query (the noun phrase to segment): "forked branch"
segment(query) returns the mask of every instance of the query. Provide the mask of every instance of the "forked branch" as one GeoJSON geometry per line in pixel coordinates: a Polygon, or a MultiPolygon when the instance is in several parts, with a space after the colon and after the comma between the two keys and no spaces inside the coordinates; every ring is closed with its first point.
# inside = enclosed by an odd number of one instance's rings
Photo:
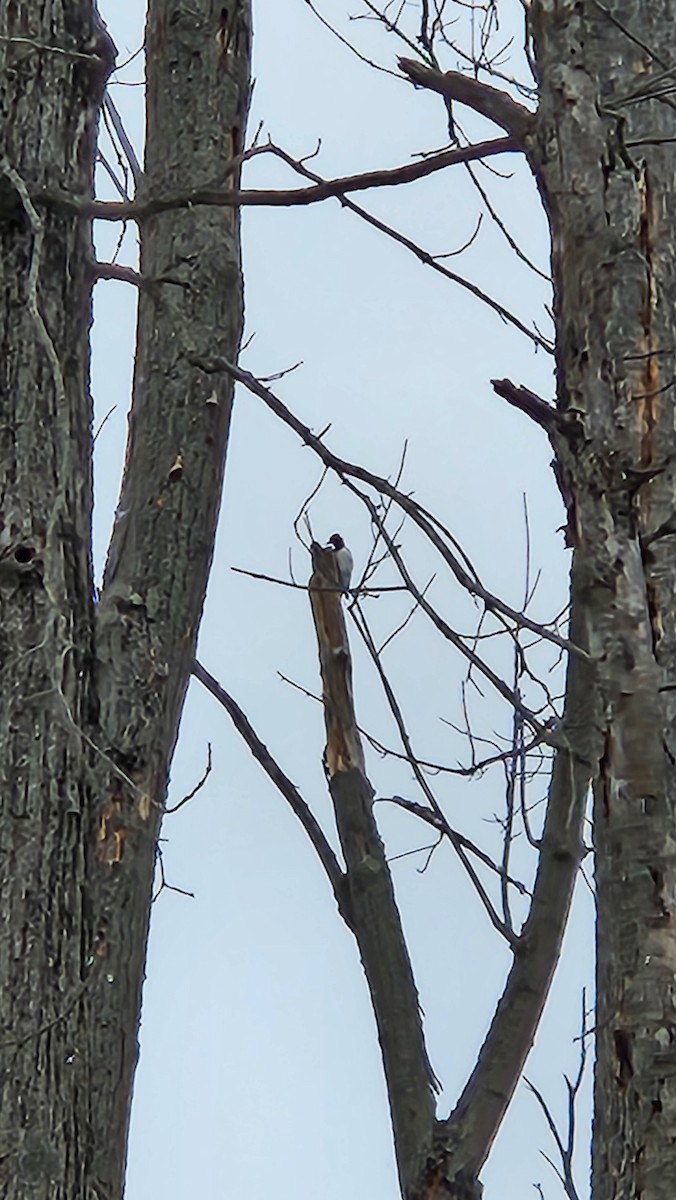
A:
{"type": "MultiPolygon", "coordinates": [[[[403,1196],[425,1199],[438,1195],[479,1197],[477,1180],[515,1090],[538,1027],[559,955],[580,862],[584,854],[582,828],[590,780],[594,776],[601,750],[593,663],[586,653],[569,657],[566,710],[575,716],[557,729],[555,757],[544,828],[539,844],[539,863],[528,916],[515,946],[514,961],[487,1036],[455,1110],[446,1121],[434,1121],[434,1077],[427,1057],[415,984],[385,854],[373,813],[373,791],[366,775],[352,697],[350,653],[332,553],[314,545],[310,592],[320,652],[327,734],[327,766],[331,796],[347,870],[345,882],[350,925],[358,943],[375,1012],[388,1087],[403,1196]]],[[[584,569],[573,570],[572,638],[583,643],[579,597],[584,569]]],[[[204,680],[208,674],[196,664],[195,673],[204,680]]],[[[300,817],[307,830],[313,828],[304,816],[300,817]]]]}
{"type": "MultiPolygon", "coordinates": [[[[451,1180],[459,1172],[475,1179],[485,1162],[516,1087],[535,1036],[558,961],[579,866],[585,851],[581,834],[590,784],[597,770],[602,747],[593,664],[571,656],[568,667],[566,710],[571,716],[562,722],[561,734],[567,745],[560,745],[555,756],[537,872],[529,914],[521,932],[520,947],[475,1066],[453,1113],[438,1126],[439,1163],[449,1163],[451,1180]]],[[[574,566],[572,585],[571,634],[583,637],[581,604],[584,566],[574,566]]]]}

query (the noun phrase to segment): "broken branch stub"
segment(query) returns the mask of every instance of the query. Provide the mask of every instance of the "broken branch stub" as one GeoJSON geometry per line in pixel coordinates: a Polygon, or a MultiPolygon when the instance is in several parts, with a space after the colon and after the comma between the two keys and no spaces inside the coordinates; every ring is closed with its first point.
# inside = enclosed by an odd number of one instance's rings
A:
{"type": "Polygon", "coordinates": [[[337,773],[356,769],[364,775],[365,769],[364,753],[356,723],[352,685],[352,668],[334,548],[326,549],[314,542],[311,548],[313,573],[309,582],[309,590],[318,644],[327,739],[326,758],[328,772],[331,779],[337,773]]]}
{"type": "Polygon", "coordinates": [[[356,938],[373,1005],[391,1109],[395,1147],[402,1197],[421,1196],[420,1185],[430,1155],[434,1125],[436,1080],[427,1056],[419,1001],[386,856],[373,811],[373,790],[366,774],[363,750],[356,723],[352,687],[352,670],[335,551],[313,542],[311,549],[313,572],[308,585],[318,643],[327,738],[326,763],[335,818],[345,863],[351,928],[356,938]]]}

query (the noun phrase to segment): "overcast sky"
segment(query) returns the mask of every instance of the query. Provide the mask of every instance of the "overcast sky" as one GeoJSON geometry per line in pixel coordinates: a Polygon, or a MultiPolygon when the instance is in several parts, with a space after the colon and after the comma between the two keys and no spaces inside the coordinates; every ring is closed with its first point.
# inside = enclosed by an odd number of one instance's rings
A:
{"type": "MultiPolygon", "coordinates": [[[[379,1050],[359,959],[306,837],[213,700],[192,681],[172,773],[170,804],[189,792],[202,774],[211,742],[214,770],[198,796],[163,824],[166,879],[195,897],[164,891],[153,912],[130,1148],[127,1200],[232,1199],[394,1200],[398,1193],[379,1050]]],[[[317,431],[332,423],[325,442],[339,454],[392,477],[407,444],[403,486],[439,515],[461,541],[487,586],[520,608],[524,589],[524,494],[530,511],[531,575],[541,572],[531,614],[549,621],[565,605],[568,558],[558,531],[563,519],[544,435],[494,395],[489,380],[506,377],[553,397],[552,358],[462,289],[421,265],[412,255],[330,201],[310,208],[244,210],[247,347],[241,363],[259,376],[301,365],[273,386],[291,409],[317,431]]],[[[318,462],[253,396],[243,391],[236,399],[217,549],[199,645],[202,663],[231,691],[336,844],[322,767],[323,723],[320,705],[280,679],[280,672],[314,694],[320,689],[315,638],[306,594],[235,574],[234,566],[288,579],[290,553],[297,580],[307,578],[309,562],[292,529],[300,507],[321,476],[318,462]]],[[[313,168],[326,177],[397,164],[447,143],[442,100],[362,63],[321,25],[303,0],[254,4],[255,85],[249,131],[264,123],[264,133],[298,158],[322,146],[313,168]]],[[[458,1097],[494,1010],[510,959],[448,847],[442,846],[422,874],[426,853],[397,858],[392,869],[411,947],[434,1069],[443,1083],[442,1116],[458,1097]]],[[[450,725],[462,724],[461,686],[466,667],[418,615],[384,654],[421,758],[452,764],[468,758],[467,746],[450,725]]],[[[135,296],[126,284],[97,284],[93,384],[99,420],[115,406],[96,443],[96,568],[102,567],[121,472],[133,355],[135,296]]],[[[563,962],[527,1073],[561,1117],[565,1110],[564,1072],[576,1071],[581,988],[591,980],[591,900],[580,886],[563,962]]],[[[358,201],[436,255],[463,247],[476,230],[482,202],[462,166],[406,187],[362,195],[358,201]]],[[[547,284],[517,259],[486,212],[467,252],[441,261],[504,303],[529,328],[550,335],[547,284]]],[[[554,1151],[538,1108],[522,1083],[484,1176],[487,1200],[526,1200],[540,1181],[549,1200],[561,1191],[539,1150],[554,1151]]],[[[548,256],[545,222],[524,164],[511,156],[477,172],[512,235],[545,272],[548,256]]],[[[505,784],[500,768],[474,783],[439,774],[430,780],[450,820],[494,853],[505,784]]],[[[340,531],[354,552],[357,574],[371,547],[367,518],[348,491],[328,479],[309,510],[316,537],[340,531]]],[[[415,536],[405,528],[399,538],[421,586],[436,572],[430,595],[455,627],[470,633],[478,612],[415,536]]],[[[318,6],[367,56],[393,71],[402,46],[373,22],[345,20],[361,10],[359,0],[318,0],[318,6]]],[[[359,722],[389,747],[398,745],[376,676],[351,630],[359,722]]],[[[141,155],[143,127],[142,56],[115,76],[110,90],[141,155]]],[[[143,6],[136,0],[99,0],[123,62],[142,43],[143,6]]],[[[429,831],[384,803],[378,810],[391,857],[429,844],[429,831]]],[[[377,795],[417,796],[409,770],[367,748],[367,768],[377,795]]],[[[475,731],[490,739],[510,733],[510,712],[485,688],[469,691],[475,731]]],[[[409,611],[402,596],[387,592],[365,606],[381,639],[409,611]]],[[[245,186],[295,186],[291,171],[272,160],[259,159],[246,170],[245,186]]],[[[504,3],[501,36],[520,46],[522,6],[504,3]]],[[[496,134],[485,122],[461,117],[473,141],[496,134]]],[[[488,642],[492,662],[509,675],[511,651],[488,642]]],[[[583,1112],[578,1186],[586,1194],[586,1132],[583,1112]]],[[[99,230],[100,257],[112,255],[117,231],[99,230]]],[[[533,783],[532,803],[545,792],[542,779],[533,783]]],[[[133,228],[123,252],[133,262],[133,228]]],[[[380,582],[397,581],[386,564],[380,582]]]]}

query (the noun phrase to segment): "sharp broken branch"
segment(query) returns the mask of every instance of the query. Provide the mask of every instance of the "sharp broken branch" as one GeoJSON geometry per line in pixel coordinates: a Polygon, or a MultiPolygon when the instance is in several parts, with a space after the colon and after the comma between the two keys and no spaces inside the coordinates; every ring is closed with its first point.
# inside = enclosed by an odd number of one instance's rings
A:
{"type": "Polygon", "coordinates": [[[414,84],[436,92],[444,97],[466,105],[504,129],[523,148],[527,136],[533,131],[536,115],[512,99],[503,91],[460,72],[441,72],[412,59],[403,57],[398,59],[399,68],[414,84]]]}
{"type": "Polygon", "coordinates": [[[333,550],[311,544],[313,571],[308,588],[318,644],[327,742],[325,762],[336,823],[345,860],[353,928],[370,991],[386,1077],[402,1195],[413,1195],[431,1145],[436,1080],[427,1055],[418,995],[387,860],[373,810],[373,790],[367,776],[354,707],[350,650],[341,599],[327,587],[337,580],[338,571],[333,550]]]}
{"type": "Polygon", "coordinates": [[[558,412],[556,408],[548,403],[524,386],[517,386],[507,379],[490,381],[494,391],[511,405],[517,408],[528,416],[545,431],[549,432],[558,424],[558,412]]]}

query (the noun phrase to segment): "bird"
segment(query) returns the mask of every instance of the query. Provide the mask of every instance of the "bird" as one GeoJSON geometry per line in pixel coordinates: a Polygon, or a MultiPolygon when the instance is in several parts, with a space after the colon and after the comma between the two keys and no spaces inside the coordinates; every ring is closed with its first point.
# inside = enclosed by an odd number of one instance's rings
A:
{"type": "Polygon", "coordinates": [[[335,557],[339,582],[343,595],[348,595],[353,568],[353,557],[340,534],[334,532],[328,540],[335,553],[335,557]]]}

